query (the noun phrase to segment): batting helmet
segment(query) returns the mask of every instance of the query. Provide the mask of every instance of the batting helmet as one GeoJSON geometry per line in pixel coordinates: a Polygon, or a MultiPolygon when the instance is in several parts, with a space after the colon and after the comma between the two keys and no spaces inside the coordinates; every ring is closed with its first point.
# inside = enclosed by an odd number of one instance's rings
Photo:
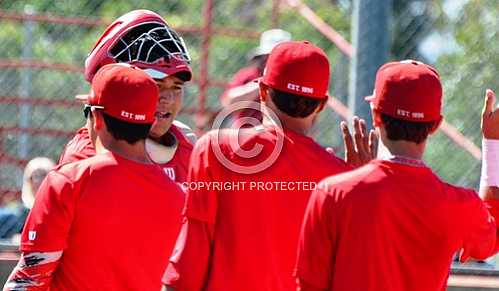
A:
{"type": "Polygon", "coordinates": [[[189,81],[192,76],[190,65],[190,57],[186,48],[183,40],[167,23],[160,15],[148,10],[135,10],[121,16],[108,26],[102,35],[97,41],[85,62],[85,79],[90,83],[94,76],[102,66],[112,63],[128,63],[136,66],[144,70],[155,79],[161,79],[167,76],[175,74],[185,81],[189,81]]]}

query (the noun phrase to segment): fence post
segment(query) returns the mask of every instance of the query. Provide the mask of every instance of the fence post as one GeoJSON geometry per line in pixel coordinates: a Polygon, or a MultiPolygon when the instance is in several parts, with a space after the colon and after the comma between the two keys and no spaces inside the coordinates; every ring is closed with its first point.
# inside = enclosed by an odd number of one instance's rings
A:
{"type": "MultiPolygon", "coordinates": [[[[24,22],[24,39],[22,53],[22,60],[28,61],[33,59],[33,34],[35,23],[29,19],[24,22]]],[[[32,77],[32,69],[28,68],[21,70],[21,80],[19,90],[20,98],[27,98],[31,95],[32,77]]],[[[26,103],[21,103],[19,106],[19,127],[21,130],[30,128],[32,112],[32,108],[30,104],[26,103]]],[[[25,160],[28,156],[30,145],[30,138],[29,134],[25,132],[21,132],[19,135],[18,146],[18,157],[25,160]]],[[[34,8],[27,4],[24,9],[24,13],[30,15],[34,14],[34,8]]]]}
{"type": "Polygon", "coordinates": [[[272,28],[279,28],[279,16],[280,4],[281,0],[272,0],[272,28]]]}
{"type": "Polygon", "coordinates": [[[372,120],[370,114],[370,107],[368,103],[364,101],[364,97],[372,94],[376,72],[379,67],[388,59],[390,50],[390,41],[389,24],[392,6],[392,0],[354,0],[352,23],[352,38],[355,49],[354,56],[350,64],[349,102],[348,103],[349,107],[354,114],[365,119],[369,128],[372,124],[372,120]]]}
{"type": "Polygon", "coordinates": [[[203,8],[203,22],[201,46],[201,54],[199,68],[200,66],[199,89],[199,93],[198,108],[196,116],[196,128],[197,134],[201,134],[202,130],[206,127],[208,119],[206,115],[206,97],[208,89],[209,81],[209,54],[211,37],[212,27],[212,19],[214,0],[205,0],[203,8]]]}

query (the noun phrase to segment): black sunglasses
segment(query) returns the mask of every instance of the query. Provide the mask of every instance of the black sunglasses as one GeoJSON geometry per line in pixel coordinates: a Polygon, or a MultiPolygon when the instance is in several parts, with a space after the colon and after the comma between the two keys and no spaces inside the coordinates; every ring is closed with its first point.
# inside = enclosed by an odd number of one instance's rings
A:
{"type": "Polygon", "coordinates": [[[85,104],[83,110],[84,116],[86,120],[90,114],[92,108],[99,109],[101,110],[105,108],[103,106],[99,106],[95,105],[85,104]]]}

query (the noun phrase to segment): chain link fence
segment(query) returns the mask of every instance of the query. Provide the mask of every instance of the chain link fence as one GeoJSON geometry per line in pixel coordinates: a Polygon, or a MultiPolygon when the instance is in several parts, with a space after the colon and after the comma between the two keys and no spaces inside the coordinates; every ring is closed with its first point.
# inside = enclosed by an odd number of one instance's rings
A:
{"type": "MultiPolygon", "coordinates": [[[[3,200],[9,200],[18,194],[22,180],[22,170],[27,161],[36,156],[45,156],[56,159],[65,144],[77,128],[83,125],[84,121],[79,104],[72,98],[77,94],[85,93],[90,89],[82,75],[84,60],[95,41],[110,22],[117,17],[133,9],[146,8],[157,12],[183,35],[193,60],[194,81],[187,86],[184,99],[184,107],[178,119],[197,129],[199,134],[209,129],[212,115],[220,109],[219,97],[226,83],[238,69],[247,64],[250,51],[258,45],[259,33],[278,24],[292,33],[295,39],[308,39],[324,48],[335,59],[337,52],[334,46],[293,10],[281,4],[280,11],[276,13],[277,5],[271,1],[102,1],[64,1],[57,5],[52,5],[51,1],[4,1],[0,3],[0,84],[0,191],[3,195],[3,200]]],[[[325,143],[339,148],[338,116],[328,111],[321,118],[320,123],[326,123],[321,135],[325,143]]],[[[326,1],[316,1],[327,21],[341,23],[342,32],[347,34],[349,29],[348,15],[326,1]]]]}
{"type": "MultiPolygon", "coordinates": [[[[64,145],[84,120],[80,106],[72,97],[90,90],[82,75],[84,59],[105,26],[117,17],[133,9],[144,8],[158,12],[184,37],[193,61],[194,80],[187,87],[184,99],[184,107],[178,119],[193,127],[200,133],[209,129],[211,116],[221,108],[219,97],[226,83],[238,69],[247,64],[249,52],[258,45],[258,37],[262,31],[275,27],[280,27],[292,33],[294,39],[308,39],[324,49],[330,57],[332,67],[331,92],[340,101],[347,105],[349,66],[350,60],[293,5],[300,1],[238,0],[210,1],[189,0],[151,1],[114,1],[104,0],[58,1],[57,5],[47,0],[25,1],[5,0],[0,2],[0,137],[0,194],[3,201],[15,198],[21,186],[23,168],[27,161],[37,155],[57,159],[64,145]]],[[[391,59],[415,58],[432,64],[440,71],[445,91],[445,114],[449,127],[446,133],[440,132],[430,140],[426,160],[440,176],[453,183],[473,187],[478,186],[480,163],[476,155],[480,141],[479,116],[485,87],[498,89],[499,47],[490,45],[497,39],[499,14],[496,0],[437,0],[433,1],[393,0],[392,30],[387,32],[392,36],[391,59]]],[[[303,2],[321,19],[346,39],[350,39],[352,4],[350,0],[312,0],[303,2]]],[[[339,122],[344,118],[329,106],[319,117],[313,133],[322,145],[333,147],[338,155],[343,155],[339,122]]]]}
{"type": "Polygon", "coordinates": [[[488,45],[497,42],[499,31],[499,7],[495,0],[468,0],[448,1],[394,1],[394,41],[392,47],[393,56],[400,59],[409,58],[418,59],[431,64],[439,71],[443,82],[444,94],[444,116],[446,121],[440,131],[430,139],[427,149],[426,160],[443,179],[467,187],[478,188],[480,173],[480,145],[481,141],[480,116],[486,88],[499,89],[499,80],[497,76],[499,68],[498,47],[488,45]]]}

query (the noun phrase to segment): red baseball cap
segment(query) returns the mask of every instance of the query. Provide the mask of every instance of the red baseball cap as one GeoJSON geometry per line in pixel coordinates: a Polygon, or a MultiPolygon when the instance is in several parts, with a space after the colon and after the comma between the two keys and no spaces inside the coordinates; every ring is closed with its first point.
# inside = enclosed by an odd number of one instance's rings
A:
{"type": "Polygon", "coordinates": [[[442,88],[440,78],[438,72],[432,67],[421,62],[410,60],[396,62],[391,62],[383,65],[377,72],[374,91],[372,96],[366,97],[366,100],[371,102],[373,108],[392,117],[404,120],[416,122],[424,122],[437,121],[442,118],[441,112],[442,102],[442,88]]]}
{"type": "Polygon", "coordinates": [[[159,96],[159,90],[154,80],[149,75],[139,68],[125,63],[108,64],[101,68],[97,73],[93,79],[91,91],[89,95],[79,95],[79,98],[86,98],[86,103],[92,106],[99,106],[107,114],[117,119],[131,123],[142,124],[150,124],[154,122],[156,109],[159,96]]]}
{"type": "Polygon", "coordinates": [[[277,90],[304,96],[317,99],[323,99],[327,98],[330,74],[330,68],[328,59],[325,53],[319,48],[313,44],[307,41],[288,41],[277,45],[270,53],[261,82],[268,86],[277,90]]]}

